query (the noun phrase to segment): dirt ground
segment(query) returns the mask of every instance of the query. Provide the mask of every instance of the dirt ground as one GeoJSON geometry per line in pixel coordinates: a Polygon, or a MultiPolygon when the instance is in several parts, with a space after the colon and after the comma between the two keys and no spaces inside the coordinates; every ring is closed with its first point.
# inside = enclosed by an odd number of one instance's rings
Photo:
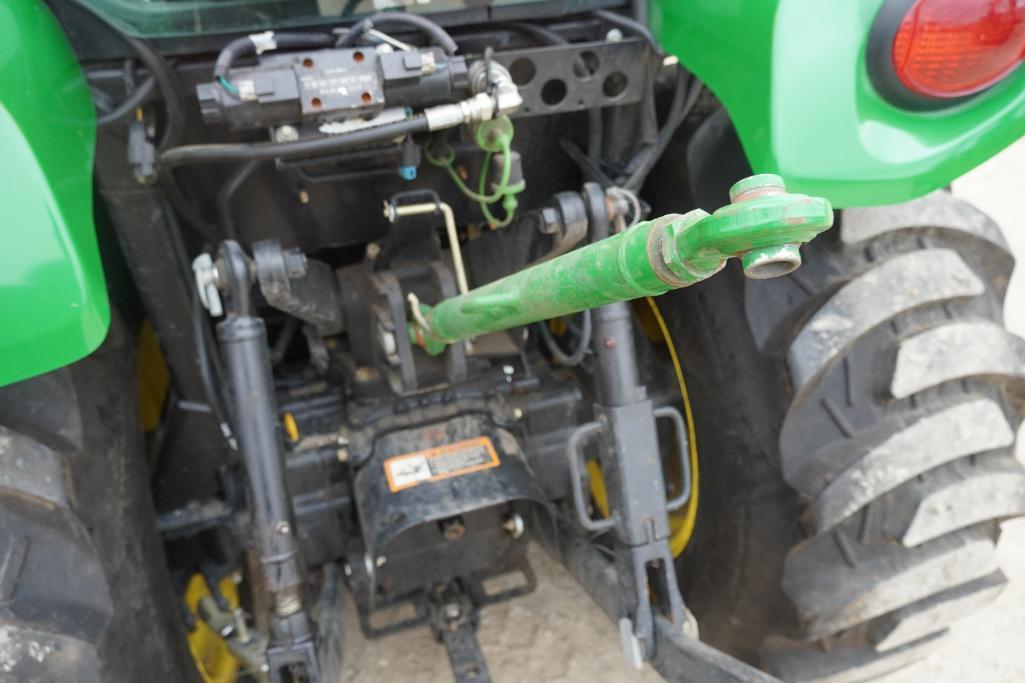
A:
{"type": "MultiPolygon", "coordinates": [[[[478,636],[495,683],[533,682],[654,681],[661,680],[650,668],[637,674],[623,664],[616,630],[566,572],[536,547],[530,556],[540,584],[534,593],[518,600],[484,609],[478,636]]],[[[957,624],[944,645],[928,659],[880,680],[890,683],[1019,683],[1025,680],[1025,519],[1006,523],[998,551],[1000,563],[1011,583],[994,603],[957,624]]],[[[347,621],[345,683],[414,682],[452,681],[446,654],[425,628],[370,641],[363,638],[350,603],[347,621]]],[[[955,193],[990,214],[1000,223],[1020,262],[1025,263],[1025,140],[953,184],[955,193]]],[[[1025,266],[1021,266],[1012,282],[1005,310],[1009,329],[1025,337],[1025,266]]],[[[1025,460],[1025,450],[1019,442],[1019,458],[1025,460]]]]}

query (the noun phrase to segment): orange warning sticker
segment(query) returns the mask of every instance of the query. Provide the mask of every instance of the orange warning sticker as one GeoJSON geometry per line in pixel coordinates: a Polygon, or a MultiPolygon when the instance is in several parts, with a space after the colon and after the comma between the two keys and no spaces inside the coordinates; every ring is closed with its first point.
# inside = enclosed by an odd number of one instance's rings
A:
{"type": "Polygon", "coordinates": [[[500,460],[490,439],[486,437],[480,437],[420,451],[394,456],[384,461],[384,468],[390,490],[395,492],[424,483],[462,475],[499,466],[500,460]]]}

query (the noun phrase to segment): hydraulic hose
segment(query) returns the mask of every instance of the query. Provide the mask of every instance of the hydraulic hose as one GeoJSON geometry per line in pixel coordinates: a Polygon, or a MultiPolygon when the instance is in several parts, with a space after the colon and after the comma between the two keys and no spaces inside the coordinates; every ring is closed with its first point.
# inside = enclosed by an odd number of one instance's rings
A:
{"type": "Polygon", "coordinates": [[[362,19],[352,26],[336,43],[336,47],[352,47],[370,29],[387,25],[403,25],[417,29],[428,36],[448,54],[454,54],[458,49],[456,42],[443,28],[422,16],[403,12],[376,13],[362,19]]]}
{"type": "Polygon", "coordinates": [[[235,224],[232,208],[234,198],[240,189],[252,176],[262,162],[257,160],[244,163],[225,181],[218,193],[217,200],[217,209],[219,223],[225,237],[234,240],[238,240],[237,228],[235,224]]]}
{"type": "Polygon", "coordinates": [[[160,155],[160,166],[165,170],[184,165],[203,163],[218,163],[280,159],[292,159],[334,153],[352,147],[380,142],[405,135],[426,132],[428,128],[428,121],[422,114],[405,120],[357,130],[340,135],[328,136],[288,143],[250,143],[189,145],[168,149],[160,155]]]}

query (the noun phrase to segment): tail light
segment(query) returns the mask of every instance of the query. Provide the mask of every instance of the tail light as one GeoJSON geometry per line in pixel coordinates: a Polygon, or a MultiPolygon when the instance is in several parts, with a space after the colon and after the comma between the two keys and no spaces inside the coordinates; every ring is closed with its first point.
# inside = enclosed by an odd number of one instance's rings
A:
{"type": "Polygon", "coordinates": [[[893,95],[895,87],[911,97],[934,101],[961,98],[981,92],[1004,78],[1025,59],[1025,0],[897,0],[886,5],[877,18],[870,47],[877,57],[869,66],[883,73],[872,74],[875,79],[885,81],[884,89],[893,95]]]}

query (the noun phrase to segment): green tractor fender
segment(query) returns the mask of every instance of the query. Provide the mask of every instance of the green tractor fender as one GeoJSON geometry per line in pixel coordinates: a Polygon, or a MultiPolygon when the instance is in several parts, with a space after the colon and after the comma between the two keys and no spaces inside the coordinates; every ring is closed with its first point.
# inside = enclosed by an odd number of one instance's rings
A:
{"type": "Polygon", "coordinates": [[[0,253],[0,386],[59,368],[94,351],[106,335],[110,312],[93,220],[92,174],[95,134],[95,115],[87,83],[65,36],[49,9],[37,0],[0,3],[0,204],[2,208],[3,244],[0,253]]]}
{"type": "Polygon", "coordinates": [[[651,26],[662,43],[720,99],[734,123],[753,171],[782,175],[789,190],[827,198],[837,207],[876,205],[905,201],[945,186],[1025,134],[1025,69],[1021,68],[979,95],[943,108],[917,111],[892,104],[877,91],[870,77],[867,54],[872,27],[886,0],[651,0],[651,26]]]}

